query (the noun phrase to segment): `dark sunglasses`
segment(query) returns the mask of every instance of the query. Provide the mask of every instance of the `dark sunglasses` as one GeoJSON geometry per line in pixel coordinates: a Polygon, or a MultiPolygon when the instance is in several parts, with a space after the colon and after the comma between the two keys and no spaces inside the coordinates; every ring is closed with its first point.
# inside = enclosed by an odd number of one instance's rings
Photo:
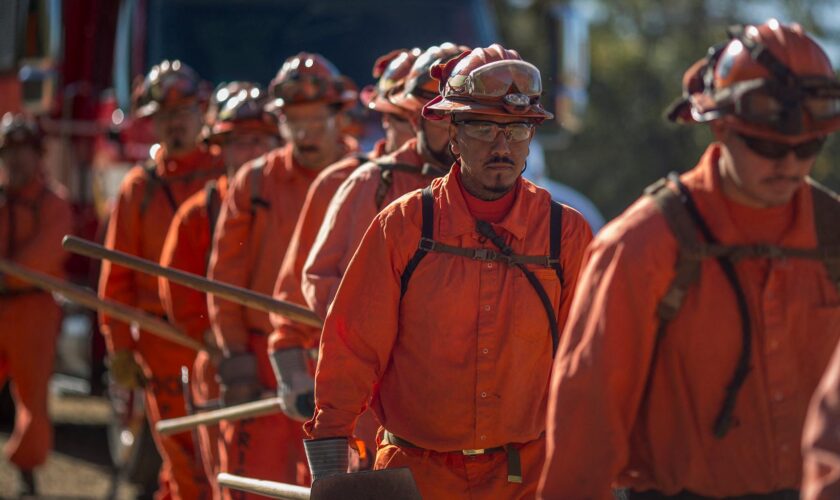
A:
{"type": "Polygon", "coordinates": [[[827,138],[822,137],[796,144],[790,145],[771,140],[759,138],[741,134],[737,134],[753,152],[765,158],[772,159],[780,159],[785,157],[792,151],[798,159],[807,159],[815,157],[821,150],[827,138]]]}

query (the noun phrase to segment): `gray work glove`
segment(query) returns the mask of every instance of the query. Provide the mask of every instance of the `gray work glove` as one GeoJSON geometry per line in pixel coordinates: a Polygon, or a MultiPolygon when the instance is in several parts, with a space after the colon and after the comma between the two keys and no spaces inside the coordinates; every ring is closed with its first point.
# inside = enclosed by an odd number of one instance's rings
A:
{"type": "Polygon", "coordinates": [[[136,361],[133,351],[125,349],[118,350],[108,356],[108,362],[109,376],[114,383],[126,389],[134,389],[140,387],[144,384],[145,380],[142,369],[136,361]]]}
{"type": "Polygon", "coordinates": [[[303,422],[308,420],[314,415],[314,380],[309,373],[306,361],[306,352],[301,348],[291,348],[275,351],[269,356],[277,380],[278,394],[282,411],[291,419],[303,422]]]}
{"type": "Polygon", "coordinates": [[[257,361],[254,354],[246,352],[228,355],[222,358],[218,366],[217,373],[220,383],[220,398],[224,406],[231,406],[260,399],[262,390],[257,371],[257,361]]]}
{"type": "Polygon", "coordinates": [[[311,473],[313,483],[321,478],[333,475],[347,473],[349,464],[349,451],[348,440],[345,436],[340,438],[312,439],[304,440],[304,446],[311,473]]]}

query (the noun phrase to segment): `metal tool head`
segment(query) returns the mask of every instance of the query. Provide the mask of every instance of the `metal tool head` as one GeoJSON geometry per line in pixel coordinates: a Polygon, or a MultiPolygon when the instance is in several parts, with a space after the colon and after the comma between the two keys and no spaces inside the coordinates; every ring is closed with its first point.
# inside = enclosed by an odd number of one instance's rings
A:
{"type": "Polygon", "coordinates": [[[393,499],[410,500],[423,500],[412,475],[408,468],[395,468],[329,476],[314,482],[311,489],[311,500],[389,500],[393,499]]]}

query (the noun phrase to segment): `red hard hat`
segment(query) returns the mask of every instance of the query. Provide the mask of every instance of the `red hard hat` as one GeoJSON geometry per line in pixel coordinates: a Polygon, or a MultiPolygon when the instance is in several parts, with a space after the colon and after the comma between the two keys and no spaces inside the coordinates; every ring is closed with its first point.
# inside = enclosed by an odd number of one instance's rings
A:
{"type": "Polygon", "coordinates": [[[0,151],[6,148],[16,145],[27,145],[39,150],[42,150],[42,142],[43,134],[37,123],[32,119],[21,114],[15,114],[9,112],[5,113],[0,121],[0,151]]]}
{"type": "Polygon", "coordinates": [[[194,70],[187,65],[178,60],[164,60],[160,64],[153,66],[139,87],[136,91],[135,102],[135,115],[139,117],[151,116],[162,108],[195,101],[202,102],[206,101],[209,93],[209,87],[206,82],[202,81],[194,70]]]}
{"type": "Polygon", "coordinates": [[[417,58],[406,77],[404,87],[388,95],[388,100],[394,105],[402,109],[411,116],[419,116],[424,105],[439,95],[438,88],[438,83],[430,74],[431,68],[445,63],[462,54],[470,51],[470,47],[460,46],[447,42],[437,46],[431,46],[417,58]]]}
{"type": "Polygon", "coordinates": [[[246,81],[232,81],[230,82],[222,82],[214,89],[210,96],[205,117],[205,124],[207,127],[212,126],[220,109],[230,98],[239,94],[240,90],[250,90],[256,88],[263,97],[267,96],[264,90],[258,83],[246,81]]]}
{"type": "Polygon", "coordinates": [[[671,120],[686,123],[707,122],[721,120],[736,131],[749,135],[787,143],[796,143],[826,135],[840,128],[840,84],[835,76],[829,60],[822,48],[802,30],[798,24],[784,25],[773,19],[759,26],[741,26],[729,28],[730,41],[710,49],[708,56],[692,65],[683,78],[683,97],[672,106],[667,115],[671,120]]]}
{"type": "Polygon", "coordinates": [[[340,104],[344,108],[352,107],[358,96],[357,88],[349,78],[340,74],[336,67],[328,60],[319,54],[301,52],[295,56],[288,58],[270,84],[268,93],[274,99],[271,104],[271,109],[280,109],[297,104],[315,103],[340,104]]]}
{"type": "Polygon", "coordinates": [[[457,112],[467,112],[508,116],[516,116],[541,122],[554,116],[541,106],[539,101],[542,90],[541,76],[539,70],[533,65],[522,60],[516,51],[506,49],[496,43],[489,47],[475,49],[443,64],[432,68],[431,75],[440,82],[440,95],[424,106],[422,113],[425,118],[432,120],[441,120],[457,112]]]}
{"type": "Polygon", "coordinates": [[[372,73],[374,77],[379,79],[375,85],[368,85],[360,92],[360,100],[364,106],[382,113],[403,114],[404,110],[393,105],[387,98],[388,94],[403,87],[405,83],[405,79],[417,58],[423,52],[418,48],[411,49],[398,49],[378,58],[374,65],[372,73]]]}
{"type": "Polygon", "coordinates": [[[266,93],[258,86],[240,88],[236,94],[227,97],[221,106],[214,121],[210,127],[206,139],[210,142],[217,142],[223,137],[231,132],[246,131],[279,137],[279,121],[277,115],[265,109],[265,105],[268,98],[266,93]]]}

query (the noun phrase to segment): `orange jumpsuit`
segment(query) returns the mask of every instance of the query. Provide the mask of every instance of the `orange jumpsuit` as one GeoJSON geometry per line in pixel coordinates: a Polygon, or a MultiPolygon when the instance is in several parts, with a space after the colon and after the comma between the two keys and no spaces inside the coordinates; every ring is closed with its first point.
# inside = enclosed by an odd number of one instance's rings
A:
{"type": "MultiPolygon", "coordinates": [[[[304,263],[317,235],[330,201],[338,188],[363,162],[359,157],[348,157],[325,169],[312,184],[309,190],[278,276],[274,291],[274,298],[306,306],[306,302],[301,289],[301,279],[304,263]]],[[[269,352],[295,347],[307,349],[316,347],[320,336],[320,329],[300,324],[283,316],[272,314],[270,317],[274,330],[269,339],[269,352]]],[[[375,435],[379,425],[375,418],[368,412],[356,430],[357,436],[364,441],[367,448],[373,450],[375,446],[375,435]]],[[[372,160],[382,156],[384,152],[384,140],[379,140],[368,158],[372,160]]]]}
{"type": "MultiPolygon", "coordinates": [[[[0,387],[9,378],[13,381],[12,392],[15,401],[16,415],[14,430],[4,449],[6,457],[21,470],[28,471],[44,463],[52,445],[52,430],[47,410],[47,390],[53,367],[56,343],[60,327],[61,311],[50,294],[9,276],[0,276],[0,387]]],[[[61,188],[51,186],[40,176],[15,194],[3,193],[0,203],[0,257],[23,267],[58,277],[64,274],[63,266],[66,256],[61,247],[62,238],[73,231],[72,210],[61,188]]]]}
{"type": "MultiPolygon", "coordinates": [[[[209,192],[205,189],[194,194],[183,203],[174,217],[165,240],[160,260],[162,266],[174,268],[205,276],[211,247],[212,229],[227,191],[227,176],[221,176],[216,183],[216,191],[212,199],[208,199],[209,192]]],[[[206,293],[173,283],[166,279],[159,277],[159,292],[168,318],[190,336],[197,339],[203,339],[206,332],[210,330],[206,293]]],[[[201,351],[196,358],[190,373],[190,382],[193,402],[199,406],[213,400],[218,400],[219,390],[214,362],[206,351],[201,351]]],[[[218,490],[216,479],[219,469],[218,462],[219,436],[218,425],[200,426],[197,432],[204,469],[214,495],[218,490]]]]}
{"type": "MultiPolygon", "coordinates": [[[[208,272],[210,278],[268,294],[272,293],[287,246],[290,240],[308,189],[320,171],[305,169],[295,161],[290,143],[242,166],[232,181],[217,224],[208,272]]],[[[309,479],[303,452],[301,425],[279,413],[271,416],[244,420],[234,424],[220,423],[224,445],[220,452],[220,469],[225,472],[291,483],[305,483],[309,479]]],[[[267,389],[276,390],[276,381],[267,356],[268,336],[272,330],[268,314],[210,296],[208,300],[208,308],[214,333],[220,348],[231,353],[253,352],[257,355],[259,380],[267,389]]],[[[345,141],[347,152],[351,150],[351,139],[345,141]]]]}
{"type": "MultiPolygon", "coordinates": [[[[552,359],[552,342],[545,309],[522,271],[494,261],[480,261],[444,253],[428,253],[416,269],[401,300],[402,272],[416,251],[421,234],[421,195],[416,190],[390,205],[374,218],[345,274],[323,328],[316,382],[316,416],[304,425],[310,438],[350,436],[356,420],[372,398],[371,405],[384,428],[417,447],[380,443],[374,468],[410,467],[423,498],[525,498],[534,496],[544,455],[545,416],[552,359]],[[508,444],[520,450],[523,484],[507,483],[505,452],[466,456],[461,450],[494,448],[508,444]]],[[[492,225],[516,254],[549,255],[549,193],[522,178],[515,188],[513,204],[505,218],[492,225]]],[[[585,247],[591,239],[591,230],[580,214],[564,206],[560,261],[566,284],[562,286],[554,269],[529,266],[546,291],[560,327],[565,321],[585,247]]],[[[466,248],[495,248],[476,232],[476,222],[467,205],[454,171],[431,183],[435,201],[434,239],[439,243],[466,248]]]]}
{"type": "MultiPolygon", "coordinates": [[[[721,440],[712,431],[742,349],[741,321],[734,293],[716,260],[703,260],[699,278],[689,291],[677,315],[666,328],[653,363],[658,322],[656,309],[674,277],[678,244],[652,199],[642,198],[601,232],[591,246],[556,362],[548,421],[548,456],[541,484],[542,498],[609,499],[613,484],[639,491],[654,490],[670,496],[685,491],[708,496],[733,496],[799,488],[803,470],[799,444],[808,403],[840,334],[840,298],[820,261],[751,259],[738,262],[735,268],[747,299],[753,328],[750,372],[737,397],[732,428],[721,440]]],[[[787,247],[815,247],[816,243],[810,187],[802,186],[788,206],[756,209],[736,204],[723,196],[718,168],[721,147],[712,144],[695,169],[682,176],[708,226],[723,244],[769,243],[787,247]]]]}
{"type": "MultiPolygon", "coordinates": [[[[150,189],[146,184],[154,182],[142,166],[136,166],[126,176],[122,183],[116,204],[108,225],[105,243],[106,247],[122,251],[158,262],[170,221],[175,213],[164,189],[159,184],[150,189]]],[[[100,318],[101,327],[110,353],[126,348],[135,351],[148,381],[146,388],[147,413],[152,429],[157,421],[185,415],[185,404],[180,383],[180,367],[193,365],[195,352],[141,331],[137,339],[133,338],[128,325],[103,314],[100,318]]],[[[155,434],[156,443],[163,459],[158,497],[197,498],[207,493],[206,478],[201,464],[196,460],[193,440],[189,433],[162,436],[155,434]]],[[[223,171],[220,160],[199,148],[181,157],[167,158],[162,148],[155,159],[157,176],[166,181],[176,206],[203,188],[207,181],[220,175],[223,171]]],[[[157,278],[106,262],[102,263],[99,288],[100,296],[124,303],[161,317],[165,314],[160,298],[157,278]]]]}
{"type": "Polygon", "coordinates": [[[304,265],[302,280],[302,290],[307,303],[320,317],[325,317],[329,306],[335,296],[339,284],[369,223],[382,208],[404,194],[427,186],[433,178],[420,172],[424,161],[417,151],[417,139],[411,139],[393,153],[382,158],[382,161],[418,166],[417,174],[397,170],[393,171],[393,180],[379,208],[376,203],[376,193],[381,183],[381,170],[378,165],[370,163],[363,166],[352,174],[339,188],[329,205],[322,224],[304,265]]]}
{"type": "MultiPolygon", "coordinates": [[[[803,441],[802,446],[804,463],[802,489],[802,500],[829,500],[840,498],[840,435],[837,431],[840,427],[840,344],[835,351],[824,376],[817,389],[811,402],[803,433],[803,441]]],[[[840,319],[836,319],[833,325],[834,329],[840,329],[840,319]]]]}

